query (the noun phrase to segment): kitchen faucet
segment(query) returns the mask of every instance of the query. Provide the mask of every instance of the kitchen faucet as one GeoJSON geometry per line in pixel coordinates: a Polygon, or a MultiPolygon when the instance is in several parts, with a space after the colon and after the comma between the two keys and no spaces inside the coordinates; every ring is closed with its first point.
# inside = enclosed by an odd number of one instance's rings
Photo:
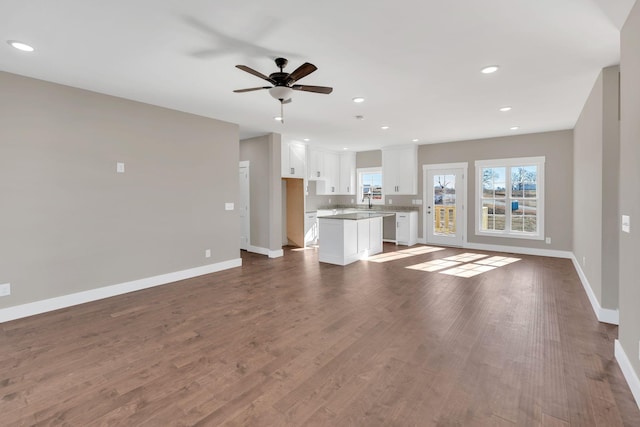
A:
{"type": "Polygon", "coordinates": [[[372,207],[371,194],[369,193],[365,193],[367,194],[363,194],[363,198],[362,200],[364,203],[364,199],[367,198],[368,200],[368,209],[372,209],[372,207]]]}

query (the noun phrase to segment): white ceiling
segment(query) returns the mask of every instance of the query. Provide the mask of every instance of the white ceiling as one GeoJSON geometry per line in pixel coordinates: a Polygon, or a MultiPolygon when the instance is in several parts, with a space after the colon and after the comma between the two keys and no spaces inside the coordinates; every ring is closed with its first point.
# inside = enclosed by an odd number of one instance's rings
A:
{"type": "Polygon", "coordinates": [[[415,0],[283,1],[145,0],[82,1],[78,0],[1,0],[0,9],[0,70],[15,73],[238,123],[243,138],[276,131],[288,139],[310,138],[312,144],[357,151],[410,142],[428,143],[572,128],[601,68],[619,63],[619,31],[635,0],[415,0]],[[289,59],[289,72],[307,60],[319,69],[298,83],[335,87],[331,95],[295,92],[293,103],[285,105],[285,125],[273,121],[281,106],[265,91],[236,94],[233,89],[261,86],[267,83],[234,67],[243,63],[267,75],[275,70],[274,58],[281,55],[289,59]],[[37,50],[29,55],[11,48],[5,41],[12,39],[32,44],[37,50]],[[498,63],[500,70],[492,75],[480,74],[481,67],[498,63]],[[354,104],[351,100],[357,95],[367,98],[363,104],[354,104]],[[501,113],[497,108],[507,105],[514,107],[511,112],[501,113]]]}

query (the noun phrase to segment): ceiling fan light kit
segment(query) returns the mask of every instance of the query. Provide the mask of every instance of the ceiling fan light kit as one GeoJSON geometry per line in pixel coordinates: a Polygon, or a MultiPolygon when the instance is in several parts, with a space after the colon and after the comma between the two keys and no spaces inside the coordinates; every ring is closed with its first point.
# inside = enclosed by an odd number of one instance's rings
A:
{"type": "MultiPolygon", "coordinates": [[[[275,58],[276,65],[280,70],[267,76],[245,65],[236,65],[237,68],[262,79],[272,84],[274,86],[267,86],[243,89],[234,90],[235,93],[241,93],[265,89],[268,89],[271,96],[275,99],[279,100],[281,105],[290,103],[294,90],[325,94],[330,94],[334,88],[329,87],[294,84],[299,80],[317,70],[316,66],[309,63],[305,63],[300,66],[291,73],[287,73],[282,71],[289,61],[284,58],[275,58]]],[[[281,120],[283,124],[285,120],[281,120]]]]}
{"type": "Polygon", "coordinates": [[[291,98],[293,91],[294,90],[289,87],[285,86],[275,86],[269,89],[269,91],[270,95],[274,98],[282,102],[291,98]]]}

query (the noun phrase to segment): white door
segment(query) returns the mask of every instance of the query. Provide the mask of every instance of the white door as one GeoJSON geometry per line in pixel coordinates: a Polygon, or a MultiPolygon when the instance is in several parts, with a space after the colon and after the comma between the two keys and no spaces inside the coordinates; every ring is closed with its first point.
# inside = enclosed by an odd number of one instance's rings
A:
{"type": "Polygon", "coordinates": [[[425,207],[425,216],[426,240],[427,244],[431,244],[451,246],[463,246],[465,242],[465,236],[466,215],[465,211],[466,199],[466,164],[457,164],[453,165],[429,165],[424,167],[425,207]]]}
{"type": "Polygon", "coordinates": [[[242,161],[240,164],[239,170],[240,192],[239,212],[240,216],[240,249],[247,250],[250,243],[250,215],[249,202],[250,198],[249,175],[249,162],[242,161]]]}

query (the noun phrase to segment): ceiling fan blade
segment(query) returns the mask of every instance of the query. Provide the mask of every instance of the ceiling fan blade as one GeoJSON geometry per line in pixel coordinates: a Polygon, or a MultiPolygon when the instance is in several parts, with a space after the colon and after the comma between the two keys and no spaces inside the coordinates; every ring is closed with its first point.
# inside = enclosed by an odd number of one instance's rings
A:
{"type": "Polygon", "coordinates": [[[248,73],[258,77],[271,83],[275,85],[276,83],[274,80],[255,70],[247,66],[243,65],[236,65],[236,68],[240,69],[248,73]]]}
{"type": "Polygon", "coordinates": [[[295,70],[289,75],[287,80],[289,84],[290,84],[308,75],[317,70],[317,68],[315,65],[308,63],[304,63],[295,70]]]}
{"type": "Polygon", "coordinates": [[[290,87],[294,90],[304,91],[317,93],[328,94],[332,93],[333,89],[334,88],[328,87],[319,86],[299,85],[294,85],[290,87]]]}
{"type": "Polygon", "coordinates": [[[233,92],[237,93],[241,93],[253,91],[265,89],[271,89],[271,87],[253,87],[255,88],[250,88],[234,90],[233,92]]]}

